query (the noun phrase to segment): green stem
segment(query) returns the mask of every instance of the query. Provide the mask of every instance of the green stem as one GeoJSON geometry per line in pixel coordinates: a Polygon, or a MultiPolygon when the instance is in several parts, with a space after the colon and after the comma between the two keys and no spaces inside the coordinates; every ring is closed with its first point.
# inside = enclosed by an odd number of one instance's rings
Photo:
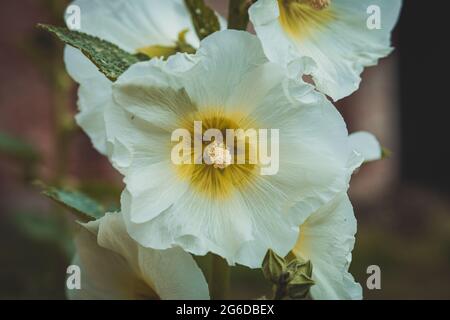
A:
{"type": "Polygon", "coordinates": [[[62,184],[68,172],[68,168],[71,143],[74,128],[70,106],[69,93],[71,86],[71,82],[62,66],[55,66],[53,73],[52,88],[54,93],[53,98],[53,105],[55,125],[55,145],[57,153],[54,183],[59,186],[62,184]]]}
{"type": "Polygon", "coordinates": [[[212,261],[212,265],[210,287],[211,295],[212,299],[217,300],[223,300],[227,299],[228,295],[230,278],[230,269],[226,261],[219,256],[213,254],[212,261]]]}
{"type": "MultiPolygon", "coordinates": [[[[57,39],[51,38],[52,43],[46,53],[45,59],[52,61],[58,61],[48,66],[44,71],[48,75],[48,79],[52,94],[52,105],[55,148],[57,157],[56,158],[52,184],[60,186],[66,178],[68,171],[69,158],[71,142],[75,127],[71,110],[71,103],[70,94],[73,84],[66,72],[64,64],[61,59],[64,47],[57,39]]],[[[42,7],[49,12],[51,24],[59,25],[64,24],[63,15],[65,9],[69,2],[68,0],[41,0],[42,7]]]]}
{"type": "Polygon", "coordinates": [[[249,0],[230,0],[229,3],[228,27],[230,29],[242,30],[246,30],[249,22],[248,10],[253,1],[249,0]]]}

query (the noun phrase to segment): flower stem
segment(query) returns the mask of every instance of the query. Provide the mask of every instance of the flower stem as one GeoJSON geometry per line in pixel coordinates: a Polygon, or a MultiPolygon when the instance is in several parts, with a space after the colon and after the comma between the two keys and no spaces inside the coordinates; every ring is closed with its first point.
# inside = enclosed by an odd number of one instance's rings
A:
{"type": "Polygon", "coordinates": [[[213,254],[212,259],[212,265],[210,287],[211,295],[212,299],[217,300],[223,300],[227,299],[228,295],[229,286],[230,278],[230,269],[226,261],[219,256],[213,254]]]}

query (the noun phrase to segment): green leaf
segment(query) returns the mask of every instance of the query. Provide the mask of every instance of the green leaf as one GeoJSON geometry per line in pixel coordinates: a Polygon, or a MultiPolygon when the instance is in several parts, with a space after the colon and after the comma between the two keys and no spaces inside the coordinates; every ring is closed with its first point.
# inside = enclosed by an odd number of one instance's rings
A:
{"type": "Polygon", "coordinates": [[[4,133],[0,133],[0,153],[6,154],[6,155],[21,159],[26,160],[34,161],[38,159],[38,154],[34,147],[26,142],[22,141],[22,140],[4,133]]]}
{"type": "Polygon", "coordinates": [[[220,30],[220,25],[219,20],[216,14],[212,9],[207,6],[203,0],[185,0],[185,3],[191,15],[192,21],[194,25],[197,34],[200,40],[215,32],[220,30]]]}
{"type": "Polygon", "coordinates": [[[57,203],[63,206],[73,212],[78,219],[82,222],[86,222],[95,220],[101,218],[105,213],[105,208],[100,204],[86,195],[80,192],[76,191],[72,191],[60,189],[54,187],[50,187],[40,184],[42,189],[42,194],[48,197],[57,203]]]}
{"type": "Polygon", "coordinates": [[[275,284],[279,284],[281,277],[282,279],[284,274],[286,269],[286,265],[285,260],[270,249],[269,249],[265,256],[263,261],[262,266],[263,273],[266,279],[275,284]]]}
{"type": "Polygon", "coordinates": [[[65,43],[79,49],[86,57],[90,59],[105,76],[113,82],[132,65],[147,58],[142,55],[135,55],[125,51],[114,44],[96,37],[78,31],[70,30],[64,27],[59,27],[43,24],[38,24],[38,27],[52,33],[65,43]]]}

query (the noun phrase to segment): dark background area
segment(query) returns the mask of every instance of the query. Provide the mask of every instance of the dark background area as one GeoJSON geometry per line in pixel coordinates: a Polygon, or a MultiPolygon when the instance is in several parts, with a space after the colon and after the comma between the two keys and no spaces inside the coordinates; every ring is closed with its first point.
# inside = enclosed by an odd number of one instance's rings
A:
{"type": "Polygon", "coordinates": [[[447,33],[449,29],[448,24],[449,6],[442,3],[442,7],[437,7],[430,4],[425,6],[419,1],[406,0],[398,29],[399,55],[401,113],[402,155],[401,172],[404,182],[417,182],[439,190],[449,192],[450,188],[449,178],[450,174],[449,112],[448,94],[449,90],[449,62],[448,55],[449,49],[447,33]]]}
{"type": "MultiPolygon", "coordinates": [[[[366,299],[450,299],[450,167],[448,101],[448,76],[449,64],[447,42],[448,20],[444,2],[405,0],[401,18],[393,37],[396,51],[377,66],[364,71],[361,89],[337,105],[347,121],[350,131],[367,130],[375,133],[383,145],[393,151],[390,158],[365,165],[353,178],[350,192],[359,226],[351,270],[364,289],[366,299]],[[373,264],[379,265],[382,273],[382,290],[366,290],[367,267],[373,264]]],[[[44,22],[62,25],[61,13],[66,5],[64,0],[20,0],[3,2],[0,16],[0,299],[63,299],[65,271],[73,252],[68,225],[63,210],[42,196],[31,182],[38,179],[51,184],[79,189],[109,206],[117,203],[122,181],[105,159],[96,153],[87,137],[72,124],[76,109],[76,87],[66,75],[62,61],[62,45],[34,28],[37,22],[44,22]],[[12,150],[1,143],[3,133],[20,139],[12,150]],[[99,197],[107,191],[109,197],[99,197]]],[[[237,267],[233,272],[233,294],[240,298],[253,298],[264,293],[267,288],[262,283],[260,272],[237,267]]],[[[211,0],[210,4],[225,14],[225,0],[211,0]]]]}

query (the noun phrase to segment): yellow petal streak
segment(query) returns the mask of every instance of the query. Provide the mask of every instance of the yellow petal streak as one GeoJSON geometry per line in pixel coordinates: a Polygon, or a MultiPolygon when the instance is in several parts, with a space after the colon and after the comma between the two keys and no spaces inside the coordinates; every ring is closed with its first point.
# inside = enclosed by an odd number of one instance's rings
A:
{"type": "MultiPolygon", "coordinates": [[[[234,192],[241,191],[250,185],[260,171],[257,170],[258,164],[250,163],[249,158],[251,150],[257,146],[252,146],[249,139],[244,138],[245,150],[243,151],[238,150],[238,138],[234,138],[234,145],[231,150],[230,141],[226,141],[226,129],[243,129],[254,128],[244,115],[238,114],[225,114],[219,108],[204,112],[195,112],[184,118],[180,124],[180,128],[186,129],[191,133],[192,141],[192,153],[190,156],[191,164],[174,165],[178,174],[181,179],[188,181],[193,189],[206,198],[218,200],[226,199],[233,195],[234,192]],[[203,135],[207,129],[217,129],[221,131],[224,139],[222,147],[231,152],[235,156],[241,152],[245,152],[245,164],[237,164],[235,158],[232,163],[221,166],[208,164],[204,161],[200,164],[194,164],[194,139],[199,139],[194,134],[194,121],[202,121],[203,135]]],[[[202,154],[208,147],[212,142],[206,141],[202,143],[202,154]]]]}
{"type": "Polygon", "coordinates": [[[292,251],[296,257],[299,257],[309,261],[310,253],[308,249],[310,245],[309,240],[306,234],[308,233],[308,226],[306,221],[300,228],[299,238],[298,236],[297,242],[292,251]]]}
{"type": "Polygon", "coordinates": [[[165,46],[156,45],[152,46],[149,46],[137,49],[137,53],[143,54],[151,58],[156,57],[162,57],[165,59],[177,53],[177,49],[176,46],[171,47],[169,46],[165,46]]]}
{"type": "Polygon", "coordinates": [[[315,7],[307,0],[278,0],[280,12],[279,20],[282,27],[289,36],[298,41],[299,40],[313,36],[314,32],[319,31],[325,26],[337,18],[336,17],[331,5],[320,8],[315,7]]]}

